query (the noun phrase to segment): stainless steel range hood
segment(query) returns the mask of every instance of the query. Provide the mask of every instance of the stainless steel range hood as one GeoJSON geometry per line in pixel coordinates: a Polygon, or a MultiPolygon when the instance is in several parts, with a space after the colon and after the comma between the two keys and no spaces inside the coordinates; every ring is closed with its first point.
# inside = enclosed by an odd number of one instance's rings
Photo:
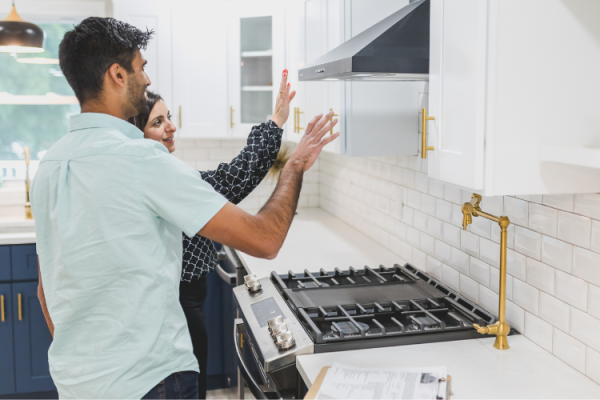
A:
{"type": "Polygon", "coordinates": [[[428,80],[429,66],[430,11],[430,0],[420,0],[410,4],[351,39],[315,60],[299,71],[299,81],[338,80],[428,80]]]}

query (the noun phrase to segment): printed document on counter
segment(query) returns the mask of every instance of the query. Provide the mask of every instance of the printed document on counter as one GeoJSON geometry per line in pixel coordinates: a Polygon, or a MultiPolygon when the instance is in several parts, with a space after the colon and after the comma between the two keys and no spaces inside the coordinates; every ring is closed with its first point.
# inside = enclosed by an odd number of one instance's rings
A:
{"type": "Polygon", "coordinates": [[[363,368],[334,363],[332,367],[328,370],[317,394],[316,399],[447,399],[450,388],[449,382],[445,367],[388,368],[363,368]]]}

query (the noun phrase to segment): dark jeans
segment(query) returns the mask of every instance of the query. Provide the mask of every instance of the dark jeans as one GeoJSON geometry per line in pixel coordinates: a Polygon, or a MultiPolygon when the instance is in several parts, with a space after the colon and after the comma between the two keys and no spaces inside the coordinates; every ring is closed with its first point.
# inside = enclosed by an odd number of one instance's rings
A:
{"type": "Polygon", "coordinates": [[[191,371],[185,371],[172,374],[166,378],[146,394],[142,399],[198,399],[198,394],[197,379],[198,373],[191,371]]]}
{"type": "Polygon", "coordinates": [[[198,360],[200,371],[198,378],[198,399],[205,399],[207,387],[207,367],[208,337],[203,310],[203,305],[207,295],[207,278],[203,277],[192,282],[180,282],[180,302],[186,317],[192,341],[194,354],[198,360]]]}

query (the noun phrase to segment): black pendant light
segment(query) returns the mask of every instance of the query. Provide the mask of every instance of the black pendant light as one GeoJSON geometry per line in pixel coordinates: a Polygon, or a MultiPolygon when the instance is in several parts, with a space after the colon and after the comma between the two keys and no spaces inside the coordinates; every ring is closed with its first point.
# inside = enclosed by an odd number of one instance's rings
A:
{"type": "Polygon", "coordinates": [[[35,53],[44,52],[45,33],[40,27],[32,23],[24,21],[17,13],[13,0],[12,8],[10,13],[4,20],[0,20],[0,52],[13,53],[35,53]]]}

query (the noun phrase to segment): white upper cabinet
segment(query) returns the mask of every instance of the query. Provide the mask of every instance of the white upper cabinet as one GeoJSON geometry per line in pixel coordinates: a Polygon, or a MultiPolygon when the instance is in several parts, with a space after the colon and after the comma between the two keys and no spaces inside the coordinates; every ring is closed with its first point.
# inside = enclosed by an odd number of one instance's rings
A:
{"type": "Polygon", "coordinates": [[[285,58],[284,9],[280,1],[242,1],[230,2],[226,12],[228,16],[227,27],[227,58],[229,109],[229,128],[233,137],[247,137],[252,127],[269,120],[272,115],[276,99],[279,93],[285,58]]]}
{"type": "MultiPolygon", "coordinates": [[[[188,138],[226,138],[230,136],[227,91],[227,52],[226,7],[220,2],[176,1],[170,2],[173,12],[173,36],[172,47],[174,101],[171,109],[178,127],[178,136],[188,138]]],[[[172,55],[165,55],[166,60],[172,55]]]]}
{"type": "Polygon", "coordinates": [[[286,5],[285,12],[285,36],[286,40],[285,49],[285,68],[289,70],[288,79],[292,90],[296,90],[296,95],[290,106],[290,114],[284,134],[285,140],[295,142],[299,141],[306,128],[306,97],[305,82],[299,82],[297,71],[305,66],[305,35],[304,0],[289,0],[286,5]]]}
{"type": "Polygon", "coordinates": [[[559,0],[431,0],[431,38],[429,100],[429,114],[436,119],[428,122],[428,145],[435,148],[427,152],[428,172],[431,177],[488,195],[550,194],[600,192],[600,173],[588,160],[598,159],[600,142],[600,76],[597,69],[600,64],[600,25],[593,16],[600,15],[600,2],[596,0],[563,1],[559,0]]]}

